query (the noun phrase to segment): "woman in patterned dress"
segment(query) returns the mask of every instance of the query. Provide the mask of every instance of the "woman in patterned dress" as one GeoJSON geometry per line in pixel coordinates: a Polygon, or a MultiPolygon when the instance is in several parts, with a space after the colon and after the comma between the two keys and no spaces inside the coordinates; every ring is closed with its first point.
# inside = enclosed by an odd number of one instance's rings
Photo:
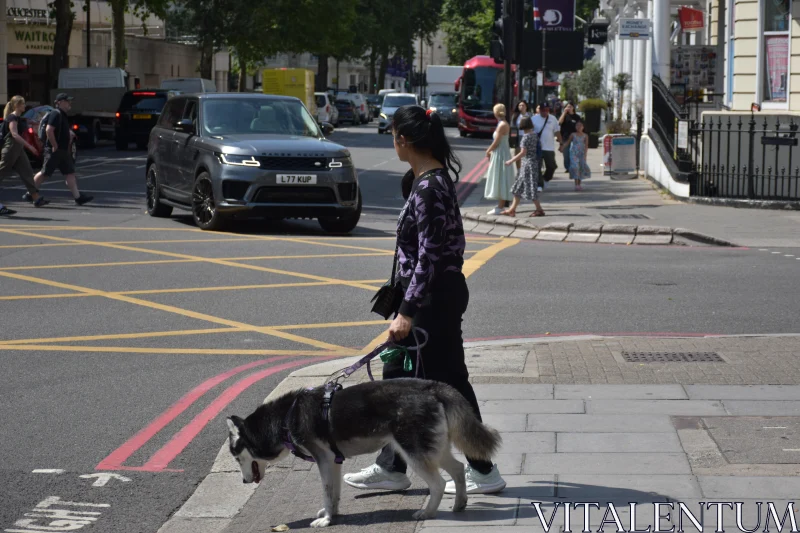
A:
{"type": "Polygon", "coordinates": [[[559,151],[564,151],[565,147],[568,147],[570,160],[569,171],[571,179],[575,180],[575,191],[582,191],[581,181],[591,177],[591,171],[587,161],[587,157],[589,141],[588,135],[584,134],[584,126],[582,121],[578,120],[575,124],[576,132],[571,135],[562,146],[559,151]]]}
{"type": "MultiPolygon", "coordinates": [[[[455,185],[461,165],[451,148],[439,116],[418,106],[403,106],[396,111],[391,122],[394,144],[399,160],[409,164],[411,169],[403,178],[403,192],[408,194],[406,203],[399,217],[397,231],[397,273],[394,282],[403,296],[389,329],[389,341],[413,347],[415,343],[410,334],[412,326],[425,330],[429,337],[421,353],[420,378],[447,383],[464,395],[480,420],[480,408],[466,368],[462,329],[462,319],[468,305],[469,293],[462,267],[464,262],[465,236],[455,185]]],[[[405,461],[388,444],[382,451],[374,464],[358,472],[344,475],[345,483],[359,489],[405,490],[411,486],[405,461]]],[[[468,464],[465,474],[468,494],[501,492],[506,484],[492,460],[467,457],[468,464]]],[[[415,377],[416,368],[406,371],[402,360],[384,363],[383,379],[415,377]]],[[[445,485],[445,494],[455,494],[455,483],[451,481],[445,485]]]]}
{"type": "Polygon", "coordinates": [[[517,178],[513,185],[511,190],[514,196],[513,202],[509,209],[505,210],[500,214],[512,217],[516,215],[516,210],[522,199],[533,201],[536,208],[531,217],[545,216],[538,198],[538,186],[540,170],[540,163],[537,157],[536,148],[538,141],[538,137],[534,131],[532,121],[528,116],[520,120],[520,128],[525,132],[520,141],[520,152],[514,157],[504,163],[508,166],[521,159],[522,161],[517,178]]]}

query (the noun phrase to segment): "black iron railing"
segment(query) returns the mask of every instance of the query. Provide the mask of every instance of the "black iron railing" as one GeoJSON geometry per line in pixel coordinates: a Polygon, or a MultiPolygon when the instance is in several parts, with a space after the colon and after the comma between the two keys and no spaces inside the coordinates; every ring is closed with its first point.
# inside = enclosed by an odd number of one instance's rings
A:
{"type": "Polygon", "coordinates": [[[704,117],[699,123],[692,121],[689,129],[692,170],[690,181],[690,194],[694,196],[767,200],[800,201],[800,153],[798,149],[798,125],[793,118],[783,119],[778,115],[767,116],[757,119],[752,113],[749,120],[741,115],[704,117]]]}
{"type": "Polygon", "coordinates": [[[679,159],[679,155],[677,145],[677,127],[678,121],[687,119],[687,114],[678,104],[666,85],[662,81],[659,77],[654,76],[652,80],[653,105],[652,109],[653,127],[659,139],[668,153],[672,155],[673,160],[677,163],[679,159]]]}

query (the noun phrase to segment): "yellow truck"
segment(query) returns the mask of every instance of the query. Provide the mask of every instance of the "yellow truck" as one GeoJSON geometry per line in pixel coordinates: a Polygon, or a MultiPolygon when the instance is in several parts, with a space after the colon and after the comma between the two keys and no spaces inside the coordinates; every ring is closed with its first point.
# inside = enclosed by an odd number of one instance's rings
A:
{"type": "Polygon", "coordinates": [[[269,94],[291,96],[298,98],[303,102],[313,117],[317,117],[317,112],[314,92],[315,80],[314,73],[308,69],[294,68],[278,68],[276,69],[264,69],[262,72],[262,90],[264,94],[269,94]]]}

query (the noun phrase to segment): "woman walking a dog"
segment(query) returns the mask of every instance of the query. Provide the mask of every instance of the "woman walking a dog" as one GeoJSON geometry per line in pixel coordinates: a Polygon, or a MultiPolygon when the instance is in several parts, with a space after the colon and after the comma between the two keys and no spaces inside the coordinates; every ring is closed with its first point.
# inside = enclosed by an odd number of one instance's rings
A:
{"type": "MultiPolygon", "coordinates": [[[[407,201],[399,218],[397,231],[398,271],[394,282],[402,294],[402,300],[389,329],[389,340],[410,347],[416,346],[410,331],[412,326],[427,331],[428,339],[422,353],[419,377],[449,384],[461,393],[470,403],[480,420],[480,412],[476,396],[468,378],[461,327],[462,318],[468,306],[469,292],[462,270],[465,245],[465,236],[452,173],[457,177],[462,165],[451,149],[439,116],[418,106],[403,106],[394,113],[392,128],[395,149],[400,160],[409,163],[411,169],[403,178],[402,189],[407,201]]],[[[374,464],[357,473],[344,475],[344,482],[358,489],[405,490],[411,486],[405,461],[389,445],[384,448],[374,464]]],[[[495,464],[489,461],[472,460],[467,456],[466,481],[468,494],[484,494],[500,492],[506,485],[495,464]]],[[[405,371],[402,359],[384,364],[383,379],[414,377],[417,370],[405,371]]],[[[455,484],[451,480],[445,487],[445,493],[455,494],[455,484]]]]}

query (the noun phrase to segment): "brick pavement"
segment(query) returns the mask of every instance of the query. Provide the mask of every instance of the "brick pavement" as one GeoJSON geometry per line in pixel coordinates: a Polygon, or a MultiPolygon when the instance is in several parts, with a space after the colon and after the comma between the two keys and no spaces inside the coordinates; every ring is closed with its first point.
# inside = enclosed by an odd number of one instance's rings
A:
{"type": "MultiPolygon", "coordinates": [[[[437,519],[415,523],[410,515],[424,505],[428,493],[424,484],[412,473],[413,487],[405,493],[365,492],[343,486],[341,515],[329,529],[333,532],[389,532],[452,533],[463,531],[526,532],[543,530],[531,502],[540,502],[547,516],[563,502],[593,501],[616,504],[626,529],[630,515],[627,502],[638,502],[644,511],[638,525],[652,525],[652,502],[683,502],[696,513],[700,501],[743,501],[746,524],[755,521],[756,501],[775,501],[781,517],[787,502],[800,491],[800,336],[679,338],[632,337],[538,340],[467,348],[467,358],[485,422],[501,432],[504,446],[495,459],[509,486],[498,496],[471,496],[466,513],[451,513],[452,497],[445,496],[437,519]],[[725,362],[625,363],[621,353],[634,351],[671,353],[714,352],[725,362]]],[[[227,515],[197,504],[214,494],[213,486],[206,489],[202,498],[195,495],[160,533],[237,533],[264,532],[282,523],[293,531],[306,529],[322,504],[322,490],[316,466],[293,458],[273,467],[246,503],[227,515]]],[[[335,369],[349,362],[336,361],[299,370],[272,392],[273,396],[295,387],[318,384],[335,369]]],[[[225,444],[212,471],[233,481],[224,490],[232,493],[240,479],[239,468],[228,455],[225,444]]],[[[344,472],[356,471],[374,460],[370,455],[345,461],[344,472]]],[[[583,528],[581,509],[570,511],[574,532],[583,528]]],[[[560,532],[564,524],[563,508],[555,517],[552,531],[560,532]]],[[[596,532],[603,515],[593,511],[590,529],[596,532]]],[[[726,524],[734,525],[733,510],[725,510],[726,524]]],[[[716,521],[714,510],[705,512],[707,525],[716,521]]],[[[685,519],[684,528],[691,533],[697,530],[685,519]]]]}

